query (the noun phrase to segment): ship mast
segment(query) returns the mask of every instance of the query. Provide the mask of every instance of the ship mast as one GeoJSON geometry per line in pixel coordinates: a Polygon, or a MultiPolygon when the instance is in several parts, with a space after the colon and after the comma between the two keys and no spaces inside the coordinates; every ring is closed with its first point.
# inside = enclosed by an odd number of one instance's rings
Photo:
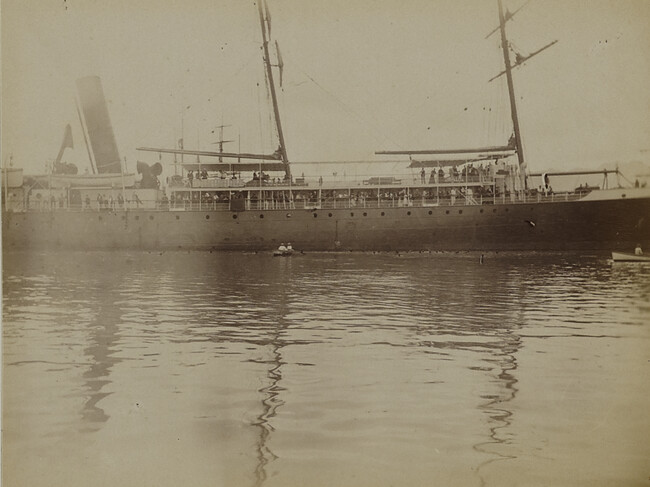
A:
{"type": "Polygon", "coordinates": [[[527,189],[527,182],[525,172],[525,162],[522,144],[516,104],[512,74],[512,68],[510,60],[508,43],[505,28],[506,19],[504,15],[502,4],[502,0],[498,0],[501,40],[501,44],[503,52],[507,82],[508,87],[512,119],[514,131],[516,150],[518,158],[521,177],[524,184],[524,188],[527,189]]]}
{"type": "Polygon", "coordinates": [[[274,113],[275,123],[279,140],[279,150],[280,156],[285,168],[285,178],[291,179],[290,165],[288,160],[282,127],[279,112],[278,104],[269,52],[267,33],[267,27],[264,20],[269,21],[268,16],[268,10],[266,7],[267,17],[265,20],[262,4],[266,0],[257,0],[259,14],[263,40],[264,62],[270,91],[274,113]]]}

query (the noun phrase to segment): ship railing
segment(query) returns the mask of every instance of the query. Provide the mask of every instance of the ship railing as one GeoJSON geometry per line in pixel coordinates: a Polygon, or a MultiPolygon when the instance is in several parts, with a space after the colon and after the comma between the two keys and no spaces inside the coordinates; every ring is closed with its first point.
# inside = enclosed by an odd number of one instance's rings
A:
{"type": "Polygon", "coordinates": [[[424,176],[412,174],[355,176],[336,175],[306,176],[294,177],[291,181],[278,177],[270,177],[263,179],[248,179],[244,177],[218,177],[210,176],[206,178],[193,178],[173,176],[168,179],[167,186],[172,190],[190,189],[253,188],[270,188],[281,187],[308,188],[317,189],[322,187],[333,188],[360,188],[395,187],[408,187],[424,185],[461,185],[465,183],[471,183],[494,184],[494,175],[486,171],[476,174],[468,175],[460,174],[446,174],[442,176],[435,174],[428,174],[424,176]]]}
{"type": "Polygon", "coordinates": [[[431,207],[438,206],[475,206],[501,204],[553,203],[579,200],[589,192],[555,192],[545,194],[541,192],[502,192],[494,196],[490,194],[464,193],[459,191],[455,194],[447,192],[434,195],[430,192],[418,194],[402,194],[380,193],[379,197],[353,194],[346,197],[340,196],[313,198],[279,197],[275,199],[254,199],[255,193],[251,193],[251,198],[216,199],[211,198],[201,199],[177,199],[157,201],[143,200],[137,201],[133,200],[120,202],[116,200],[100,203],[96,201],[76,203],[65,201],[31,200],[27,202],[27,206],[13,207],[11,211],[126,211],[132,210],[163,211],[230,211],[234,209],[241,210],[342,209],[367,208],[431,207]]]}
{"type": "Polygon", "coordinates": [[[258,179],[233,178],[229,177],[224,178],[220,177],[196,178],[170,178],[167,183],[168,187],[173,190],[192,189],[212,189],[235,188],[241,188],[245,187],[250,188],[297,187],[305,187],[309,185],[306,177],[296,177],[292,182],[279,178],[271,178],[262,180],[258,179]]]}
{"type": "Polygon", "coordinates": [[[240,188],[245,186],[245,180],[238,178],[214,178],[214,177],[205,179],[199,178],[175,178],[173,177],[169,179],[167,184],[170,189],[176,190],[185,188],[190,189],[194,188],[207,189],[232,188],[240,188]]]}
{"type": "Polygon", "coordinates": [[[245,188],[252,191],[256,189],[267,190],[299,191],[303,190],[343,192],[354,191],[388,191],[398,189],[403,190],[412,189],[429,190],[455,187],[459,188],[465,185],[478,186],[493,186],[495,181],[491,174],[485,172],[477,175],[450,175],[440,176],[436,175],[424,177],[409,175],[387,176],[368,176],[364,177],[352,176],[321,177],[313,176],[294,177],[291,181],[279,178],[248,180],[244,178],[231,179],[210,177],[206,179],[190,179],[186,177],[174,176],[167,181],[168,188],[173,191],[194,190],[221,190],[231,188],[245,188]]]}
{"type": "Polygon", "coordinates": [[[81,202],[72,202],[64,201],[55,205],[48,204],[47,202],[29,201],[27,209],[30,211],[65,211],[88,212],[119,211],[142,210],[154,211],[163,209],[164,204],[166,209],[169,209],[169,201],[166,205],[164,202],[150,199],[139,199],[137,200],[133,199],[124,201],[112,200],[81,202]]]}
{"type": "Polygon", "coordinates": [[[526,194],[518,197],[516,202],[527,203],[549,203],[571,201],[575,201],[580,199],[589,193],[585,192],[553,192],[549,193],[537,192],[534,194],[526,194]]]}

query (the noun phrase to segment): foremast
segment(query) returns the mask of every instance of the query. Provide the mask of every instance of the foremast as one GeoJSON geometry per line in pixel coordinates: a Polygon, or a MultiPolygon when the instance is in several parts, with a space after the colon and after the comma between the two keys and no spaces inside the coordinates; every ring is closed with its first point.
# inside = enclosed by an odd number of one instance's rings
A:
{"type": "Polygon", "coordinates": [[[270,18],[265,0],[257,0],[258,9],[262,34],[263,40],[263,55],[266,72],[271,98],[274,114],[274,118],[279,141],[279,152],[280,158],[284,165],[285,175],[285,179],[291,179],[290,165],[288,160],[282,127],[279,111],[277,96],[274,82],[273,73],[269,52],[270,18]],[[267,32],[267,24],[269,27],[269,32],[267,32]],[[264,8],[261,4],[264,3],[264,8]]]}
{"type": "Polygon", "coordinates": [[[508,43],[506,35],[505,25],[507,20],[503,12],[502,0],[498,0],[499,19],[500,23],[501,44],[503,53],[509,96],[516,151],[519,163],[520,177],[523,184],[523,188],[527,190],[527,181],[525,173],[526,166],[522,144],[514,88],[508,43]]]}

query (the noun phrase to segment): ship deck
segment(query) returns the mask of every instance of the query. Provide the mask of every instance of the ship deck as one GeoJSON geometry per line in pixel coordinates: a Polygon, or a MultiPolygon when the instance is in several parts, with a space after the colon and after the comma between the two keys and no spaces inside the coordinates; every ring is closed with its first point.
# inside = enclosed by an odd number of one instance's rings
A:
{"type": "MultiPolygon", "coordinates": [[[[83,204],[68,204],[64,201],[58,200],[51,203],[46,199],[29,202],[28,206],[21,208],[15,205],[10,211],[16,212],[69,211],[91,211],[110,210],[115,211],[142,210],[159,212],[164,211],[222,211],[227,212],[249,210],[332,209],[423,207],[456,206],[472,206],[514,204],[551,203],[582,200],[589,193],[563,192],[546,195],[539,193],[532,195],[505,194],[495,197],[491,196],[459,194],[455,196],[420,197],[412,197],[408,195],[390,194],[372,198],[360,198],[348,195],[338,195],[311,199],[307,198],[282,199],[273,194],[261,200],[251,197],[218,200],[205,198],[169,200],[150,200],[142,199],[139,203],[128,199],[121,204],[116,197],[112,201],[107,200],[101,205],[96,201],[91,201],[90,205],[83,204]]],[[[282,196],[282,191],[273,191],[282,196]]]]}

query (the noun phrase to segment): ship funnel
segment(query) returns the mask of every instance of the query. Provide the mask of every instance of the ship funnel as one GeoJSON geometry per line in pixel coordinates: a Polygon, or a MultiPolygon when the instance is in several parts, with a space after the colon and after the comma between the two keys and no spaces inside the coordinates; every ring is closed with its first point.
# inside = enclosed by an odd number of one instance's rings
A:
{"type": "Polygon", "coordinates": [[[121,165],[120,158],[104,95],[100,78],[96,76],[89,76],[77,80],[77,89],[81,105],[86,132],[87,132],[98,173],[102,174],[109,173],[121,173],[121,165]]]}

